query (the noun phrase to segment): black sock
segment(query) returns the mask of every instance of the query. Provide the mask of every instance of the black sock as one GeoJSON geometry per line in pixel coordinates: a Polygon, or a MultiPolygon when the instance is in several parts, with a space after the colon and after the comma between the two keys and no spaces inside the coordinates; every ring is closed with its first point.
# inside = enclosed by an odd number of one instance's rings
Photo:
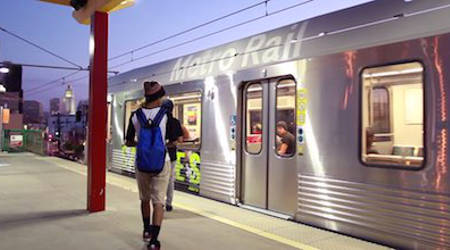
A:
{"type": "Polygon", "coordinates": [[[150,227],[150,219],[149,217],[147,218],[143,218],[144,229],[145,231],[149,231],[151,230],[150,227]]]}
{"type": "Polygon", "coordinates": [[[152,241],[157,241],[158,239],[159,234],[160,230],[161,227],[156,225],[151,225],[150,230],[151,238],[152,236],[152,241]]]}

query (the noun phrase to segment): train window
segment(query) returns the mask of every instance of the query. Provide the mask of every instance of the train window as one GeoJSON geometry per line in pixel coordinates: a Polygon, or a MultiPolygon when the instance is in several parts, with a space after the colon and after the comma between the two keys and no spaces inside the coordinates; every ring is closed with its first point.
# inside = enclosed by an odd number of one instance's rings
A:
{"type": "Polygon", "coordinates": [[[410,168],[416,168],[422,166],[424,159],[423,149],[424,145],[424,127],[423,66],[417,62],[399,64],[365,69],[362,73],[362,126],[361,155],[363,162],[373,165],[379,165],[402,166],[410,168]]]}
{"type": "Polygon", "coordinates": [[[276,151],[279,156],[286,157],[290,157],[294,155],[296,150],[296,116],[295,112],[296,88],[296,83],[291,79],[285,79],[287,80],[282,80],[277,83],[276,92],[276,122],[275,126],[276,132],[276,151]]]}
{"type": "Polygon", "coordinates": [[[126,132],[129,124],[129,120],[132,113],[133,112],[137,110],[143,104],[145,100],[143,97],[142,99],[130,100],[126,101],[125,104],[125,120],[124,135],[126,135],[126,132]]]}
{"type": "Polygon", "coordinates": [[[246,138],[246,152],[253,154],[257,154],[261,152],[262,146],[262,133],[263,129],[262,124],[262,108],[263,102],[262,95],[263,91],[260,83],[253,83],[248,86],[245,93],[246,101],[246,120],[245,124],[246,138]]]}
{"type": "Polygon", "coordinates": [[[200,91],[195,91],[197,92],[192,92],[174,95],[168,97],[173,101],[174,105],[173,116],[176,117],[188,132],[188,137],[184,138],[184,142],[179,147],[186,147],[190,148],[199,149],[201,144],[201,126],[202,118],[201,120],[202,108],[202,95],[200,91]]]}

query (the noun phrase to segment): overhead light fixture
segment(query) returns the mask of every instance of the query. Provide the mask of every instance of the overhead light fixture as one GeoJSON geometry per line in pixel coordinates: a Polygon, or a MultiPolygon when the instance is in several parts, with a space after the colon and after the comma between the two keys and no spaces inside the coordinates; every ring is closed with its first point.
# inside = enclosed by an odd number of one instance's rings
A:
{"type": "Polygon", "coordinates": [[[171,97],[169,96],[168,98],[174,101],[178,101],[183,100],[192,99],[201,98],[201,94],[194,94],[192,95],[179,96],[171,97]]]}
{"type": "Polygon", "coordinates": [[[10,69],[6,67],[0,67],[0,73],[2,73],[6,74],[10,72],[10,69]]]}
{"type": "Polygon", "coordinates": [[[379,77],[383,77],[401,75],[416,73],[420,73],[423,72],[423,68],[412,68],[410,69],[399,70],[391,71],[387,71],[383,72],[373,73],[364,74],[363,76],[364,78],[379,77]]]}

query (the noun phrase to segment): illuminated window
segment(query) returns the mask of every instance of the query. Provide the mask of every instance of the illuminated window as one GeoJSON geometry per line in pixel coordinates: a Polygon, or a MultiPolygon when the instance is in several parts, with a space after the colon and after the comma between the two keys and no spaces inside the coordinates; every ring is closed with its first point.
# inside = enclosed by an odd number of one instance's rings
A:
{"type": "Polygon", "coordinates": [[[295,112],[296,94],[296,84],[294,80],[289,79],[278,81],[276,91],[276,122],[275,126],[276,142],[276,153],[283,157],[290,157],[294,155],[296,151],[296,116],[295,112]]]}
{"type": "Polygon", "coordinates": [[[246,151],[252,154],[256,154],[261,153],[263,136],[262,135],[263,131],[262,112],[262,92],[263,94],[261,83],[253,83],[248,86],[245,93],[246,103],[245,107],[246,111],[246,120],[245,124],[246,138],[246,151]]]}
{"type": "Polygon", "coordinates": [[[174,104],[173,116],[178,119],[183,126],[187,129],[190,138],[184,138],[184,142],[178,145],[181,147],[188,148],[199,149],[201,144],[202,114],[202,95],[200,91],[195,91],[197,92],[192,92],[174,95],[167,97],[172,100],[174,104]]]}
{"type": "Polygon", "coordinates": [[[134,100],[130,100],[125,102],[125,120],[124,135],[126,135],[126,132],[129,124],[129,120],[132,113],[138,109],[143,104],[145,99],[143,97],[142,99],[134,100]]]}
{"type": "Polygon", "coordinates": [[[424,161],[424,125],[423,66],[417,62],[399,64],[365,69],[362,74],[362,136],[361,155],[363,162],[373,165],[404,166],[411,168],[422,166],[424,161]]]}

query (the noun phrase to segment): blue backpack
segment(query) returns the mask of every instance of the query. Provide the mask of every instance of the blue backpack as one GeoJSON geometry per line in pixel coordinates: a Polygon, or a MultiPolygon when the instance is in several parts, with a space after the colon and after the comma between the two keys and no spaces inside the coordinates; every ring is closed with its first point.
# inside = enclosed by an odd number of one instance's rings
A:
{"type": "Polygon", "coordinates": [[[136,115],[141,127],[138,137],[138,141],[136,159],[136,165],[139,171],[158,174],[163,170],[165,162],[166,150],[164,139],[159,125],[162,119],[167,112],[165,107],[161,107],[159,111],[153,120],[147,119],[142,109],[140,108],[136,111],[136,115]]]}

